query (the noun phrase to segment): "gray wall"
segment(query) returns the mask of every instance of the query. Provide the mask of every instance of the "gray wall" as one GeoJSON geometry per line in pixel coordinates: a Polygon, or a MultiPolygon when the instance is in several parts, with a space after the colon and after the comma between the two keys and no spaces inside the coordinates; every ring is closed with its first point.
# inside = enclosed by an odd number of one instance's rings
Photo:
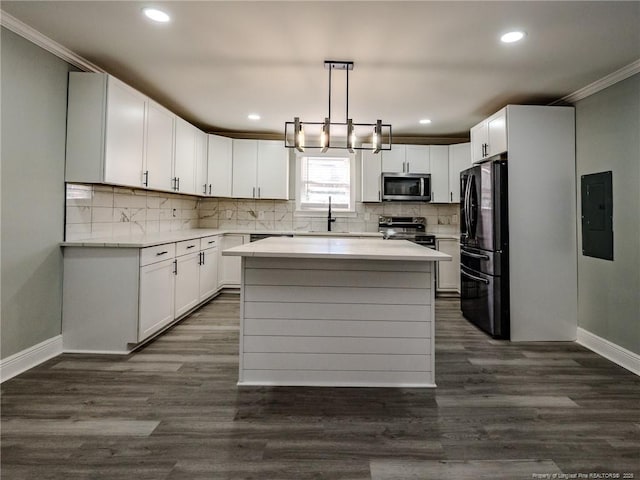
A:
{"type": "Polygon", "coordinates": [[[640,73],[576,103],[576,139],[578,202],[578,219],[580,219],[580,175],[611,170],[613,174],[613,203],[614,261],[609,261],[581,255],[582,244],[581,226],[578,225],[579,238],[578,253],[578,309],[579,327],[640,355],[640,73]]]}
{"type": "Polygon", "coordinates": [[[65,188],[64,182],[67,76],[70,66],[65,62],[4,28],[1,32],[1,292],[1,359],[61,334],[62,270],[62,259],[59,243],[63,240],[65,188]]]}

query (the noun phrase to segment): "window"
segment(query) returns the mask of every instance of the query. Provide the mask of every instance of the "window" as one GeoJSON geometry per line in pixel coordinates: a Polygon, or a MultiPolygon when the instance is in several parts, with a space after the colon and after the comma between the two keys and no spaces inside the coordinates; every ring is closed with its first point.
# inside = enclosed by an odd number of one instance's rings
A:
{"type": "Polygon", "coordinates": [[[297,157],[297,185],[296,206],[298,211],[307,212],[320,211],[325,212],[331,196],[332,211],[339,212],[355,212],[355,173],[353,156],[346,155],[326,154],[306,155],[302,154],[297,157]]]}

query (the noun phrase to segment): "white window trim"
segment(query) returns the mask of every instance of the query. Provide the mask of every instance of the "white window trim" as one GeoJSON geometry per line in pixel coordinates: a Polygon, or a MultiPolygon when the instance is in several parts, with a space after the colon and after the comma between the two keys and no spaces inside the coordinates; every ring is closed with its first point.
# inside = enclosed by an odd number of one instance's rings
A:
{"type": "Polygon", "coordinates": [[[347,218],[357,217],[356,204],[356,154],[347,152],[340,150],[330,149],[324,153],[318,151],[317,153],[297,152],[295,160],[296,164],[295,179],[295,197],[296,207],[294,213],[294,217],[326,217],[329,211],[312,210],[300,210],[300,196],[301,180],[300,175],[301,169],[301,161],[302,157],[310,156],[317,157],[343,157],[347,156],[350,160],[350,196],[351,210],[347,211],[340,211],[332,210],[332,217],[347,218]]]}

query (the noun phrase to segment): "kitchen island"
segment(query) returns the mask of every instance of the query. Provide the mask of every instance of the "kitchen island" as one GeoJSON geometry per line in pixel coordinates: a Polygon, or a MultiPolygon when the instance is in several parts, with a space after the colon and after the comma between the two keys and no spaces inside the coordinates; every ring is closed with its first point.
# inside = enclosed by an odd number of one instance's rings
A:
{"type": "Polygon", "coordinates": [[[221,254],[242,256],[239,385],[402,387],[435,387],[434,356],[434,323],[435,261],[451,260],[449,255],[402,240],[335,238],[297,238],[275,237],[224,250],[221,254]]]}

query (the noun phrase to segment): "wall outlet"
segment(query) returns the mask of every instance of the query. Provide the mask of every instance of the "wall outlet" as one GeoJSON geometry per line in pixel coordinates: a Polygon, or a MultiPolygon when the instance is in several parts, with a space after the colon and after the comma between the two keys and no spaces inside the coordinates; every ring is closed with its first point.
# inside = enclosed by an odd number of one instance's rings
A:
{"type": "Polygon", "coordinates": [[[232,210],[226,210],[226,219],[230,219],[232,218],[233,212],[232,210]]]}

